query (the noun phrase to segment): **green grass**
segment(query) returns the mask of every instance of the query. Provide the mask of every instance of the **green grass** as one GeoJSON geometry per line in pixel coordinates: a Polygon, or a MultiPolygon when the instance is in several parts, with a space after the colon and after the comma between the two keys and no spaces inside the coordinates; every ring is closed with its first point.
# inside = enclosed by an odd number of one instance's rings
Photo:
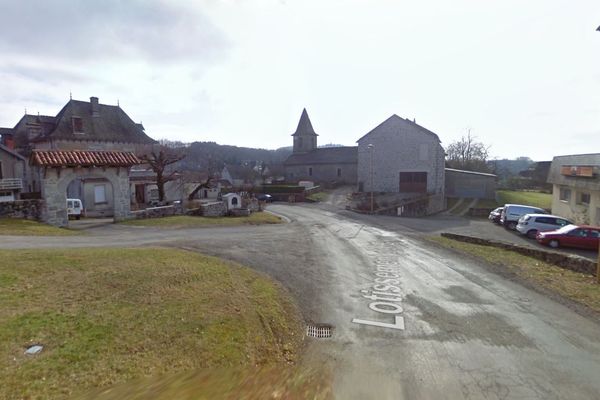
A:
{"type": "Polygon", "coordinates": [[[278,216],[265,212],[256,212],[247,217],[233,217],[229,216],[223,217],[180,216],[172,216],[159,218],[131,220],[120,222],[122,224],[136,226],[161,227],[178,228],[198,227],[209,226],[228,226],[251,225],[274,224],[283,222],[278,216]]]}
{"type": "Polygon", "coordinates": [[[25,398],[66,398],[75,394],[149,376],[167,375],[210,368],[252,368],[263,365],[287,365],[295,360],[302,336],[301,321],[291,300],[269,280],[247,268],[195,253],[173,249],[145,248],[141,249],[104,249],[0,250],[0,399],[25,398]],[[44,350],[38,356],[25,356],[24,351],[30,344],[44,344],[44,350]]]}
{"type": "Polygon", "coordinates": [[[326,192],[322,191],[320,192],[316,192],[309,195],[306,197],[310,200],[318,202],[323,202],[327,200],[329,198],[330,194],[326,192]]]}
{"type": "Polygon", "coordinates": [[[547,209],[551,209],[552,205],[552,194],[528,191],[518,191],[500,190],[496,192],[498,200],[501,205],[508,204],[520,204],[532,206],[547,209]]]}
{"type": "Polygon", "coordinates": [[[0,218],[0,235],[31,236],[68,236],[77,235],[78,233],[64,228],[60,228],[34,221],[22,219],[4,218],[0,218]]]}
{"type": "Polygon", "coordinates": [[[442,237],[431,237],[430,239],[444,246],[481,259],[493,264],[502,266],[523,279],[536,285],[560,294],[560,295],[585,305],[600,313],[600,284],[596,283],[596,277],[571,271],[515,252],[494,247],[461,242],[442,237]]]}

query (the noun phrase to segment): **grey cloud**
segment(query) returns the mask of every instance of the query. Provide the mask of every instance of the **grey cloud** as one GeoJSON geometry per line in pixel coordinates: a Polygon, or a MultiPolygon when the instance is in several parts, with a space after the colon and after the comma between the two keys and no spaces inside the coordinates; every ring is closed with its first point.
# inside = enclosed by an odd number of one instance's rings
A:
{"type": "Polygon", "coordinates": [[[83,61],[122,59],[130,60],[143,59],[155,62],[175,62],[183,60],[201,60],[210,61],[220,57],[229,45],[225,35],[211,23],[209,19],[198,10],[177,2],[168,2],[156,0],[109,0],[99,1],[63,0],[0,0],[0,50],[31,56],[59,57],[68,59],[72,62],[83,61]]]}
{"type": "Polygon", "coordinates": [[[5,75],[9,78],[18,77],[31,81],[43,83],[54,82],[54,83],[67,82],[85,83],[90,81],[90,78],[81,73],[64,69],[52,67],[10,64],[4,65],[0,65],[0,75],[5,75]]]}

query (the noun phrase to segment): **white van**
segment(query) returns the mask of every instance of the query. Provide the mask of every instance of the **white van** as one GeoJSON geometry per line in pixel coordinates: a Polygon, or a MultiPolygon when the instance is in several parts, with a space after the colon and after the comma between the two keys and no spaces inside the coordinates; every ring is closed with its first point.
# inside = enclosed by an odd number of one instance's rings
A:
{"type": "Polygon", "coordinates": [[[523,215],[530,214],[547,214],[549,213],[540,208],[525,205],[513,204],[505,204],[500,219],[500,223],[506,228],[511,230],[515,230],[517,226],[519,220],[523,215]]]}
{"type": "Polygon", "coordinates": [[[75,219],[79,220],[83,214],[83,207],[82,203],[80,199],[67,199],[67,214],[69,219],[72,215],[75,219]]]}

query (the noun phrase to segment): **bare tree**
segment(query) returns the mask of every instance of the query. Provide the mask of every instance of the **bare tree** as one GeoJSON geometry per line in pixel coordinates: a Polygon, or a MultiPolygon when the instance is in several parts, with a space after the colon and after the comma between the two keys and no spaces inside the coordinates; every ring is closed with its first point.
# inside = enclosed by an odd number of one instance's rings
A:
{"type": "Polygon", "coordinates": [[[200,190],[204,188],[208,189],[212,180],[214,179],[215,167],[215,163],[210,155],[209,155],[207,159],[207,168],[208,172],[206,180],[198,185],[188,196],[188,200],[193,200],[196,195],[200,190]]]}
{"type": "Polygon", "coordinates": [[[452,168],[483,172],[489,172],[489,169],[487,165],[487,159],[489,155],[489,150],[490,146],[486,146],[481,142],[477,141],[476,137],[471,135],[470,129],[468,129],[467,136],[463,136],[458,140],[449,144],[446,150],[447,156],[447,166],[452,168]]]}
{"type": "Polygon", "coordinates": [[[167,182],[174,180],[177,174],[177,170],[167,171],[167,167],[181,160],[185,157],[185,154],[172,148],[160,145],[157,149],[151,151],[150,153],[139,156],[140,160],[148,164],[156,175],[156,184],[158,188],[159,201],[163,202],[165,198],[165,191],[164,187],[167,182]]]}

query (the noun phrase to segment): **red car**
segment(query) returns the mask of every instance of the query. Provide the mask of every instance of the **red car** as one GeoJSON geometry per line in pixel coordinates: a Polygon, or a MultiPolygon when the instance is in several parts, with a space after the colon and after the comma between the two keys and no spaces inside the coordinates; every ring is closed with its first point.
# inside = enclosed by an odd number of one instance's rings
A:
{"type": "Polygon", "coordinates": [[[567,225],[554,231],[538,232],[536,236],[537,241],[543,245],[547,245],[553,248],[557,248],[561,246],[568,247],[573,247],[587,249],[598,249],[600,240],[600,227],[588,226],[567,225]]]}

